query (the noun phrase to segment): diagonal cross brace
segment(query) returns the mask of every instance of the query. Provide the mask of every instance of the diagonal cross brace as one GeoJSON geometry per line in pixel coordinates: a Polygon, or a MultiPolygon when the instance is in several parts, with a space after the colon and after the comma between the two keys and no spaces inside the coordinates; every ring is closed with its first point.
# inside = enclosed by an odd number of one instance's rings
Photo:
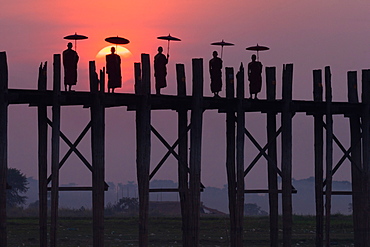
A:
{"type": "Polygon", "coordinates": [[[273,166],[273,167],[277,173],[281,176],[282,176],[282,174],[280,170],[274,160],[272,160],[272,158],[266,154],[266,151],[273,142],[272,141],[272,140],[277,138],[282,131],[282,127],[280,127],[271,140],[262,148],[245,127],[244,129],[245,133],[250,140],[255,146],[259,151],[258,155],[257,155],[251,163],[244,172],[244,175],[245,177],[254,166],[261,157],[262,156],[263,156],[269,161],[270,161],[273,166]]]}
{"type": "MultiPolygon", "coordinates": [[[[273,159],[268,155],[265,152],[271,144],[272,143],[274,143],[271,140],[266,144],[264,148],[261,147],[251,134],[245,127],[244,130],[244,131],[246,135],[255,146],[260,152],[259,153],[253,161],[244,172],[244,176],[246,176],[248,172],[252,169],[261,156],[264,156],[267,160],[271,162],[272,166],[272,167],[280,176],[281,177],[283,176],[282,173],[273,159]]],[[[280,127],[272,139],[276,139],[278,135],[282,132],[282,127],[280,127]]],[[[292,190],[295,190],[294,186],[292,184],[292,190]]]]}
{"type": "MultiPolygon", "coordinates": [[[[90,163],[86,160],[82,154],[78,151],[77,146],[86,134],[90,128],[91,126],[91,121],[90,121],[73,144],[69,140],[60,130],[60,136],[64,141],[70,148],[63,158],[60,162],[59,165],[59,169],[63,166],[65,162],[72,153],[73,151],[78,156],[88,169],[89,169],[92,173],[93,169],[90,163]]],[[[47,119],[47,123],[52,127],[52,123],[50,119],[47,119]]],[[[48,178],[48,184],[51,180],[51,174],[48,178]]]]}
{"type": "MultiPolygon", "coordinates": [[[[183,132],[178,140],[171,146],[170,145],[160,134],[151,124],[151,130],[153,133],[162,143],[168,150],[167,152],[162,159],[155,168],[150,175],[149,178],[150,179],[152,178],[164,163],[171,153],[180,163],[180,165],[181,165],[186,168],[188,173],[190,172],[189,168],[187,164],[182,162],[177,154],[174,149],[176,148],[180,141],[187,133],[191,128],[191,124],[189,124],[186,129],[187,130],[183,132]]],[[[204,186],[205,185],[201,184],[201,187],[204,188],[204,186]]]]}
{"type": "Polygon", "coordinates": [[[179,161],[182,163],[179,163],[183,166],[187,167],[187,171],[188,169],[188,168],[187,164],[183,164],[182,161],[180,161],[178,154],[174,150],[182,139],[187,133],[190,130],[191,126],[190,124],[189,124],[186,129],[181,135],[179,139],[177,139],[175,143],[171,146],[169,144],[151,124],[151,130],[155,136],[159,139],[168,150],[167,152],[155,168],[151,173],[149,177],[150,180],[153,176],[154,176],[164,163],[170,155],[171,154],[179,161]]]}
{"type": "MultiPolygon", "coordinates": [[[[72,143],[60,130],[60,136],[64,141],[70,148],[59,163],[59,169],[62,167],[70,155],[74,152],[91,172],[93,172],[93,168],[92,166],[87,160],[79,151],[77,148],[78,145],[87,133],[88,131],[91,127],[91,120],[86,126],[73,144],[72,143]]],[[[47,122],[52,128],[52,122],[51,120],[47,118],[47,122]]],[[[47,180],[47,184],[48,183],[52,180],[51,175],[50,175],[47,180]]],[[[105,186],[108,187],[107,183],[105,181],[105,186]]]]}
{"type": "MultiPolygon", "coordinates": [[[[340,167],[345,160],[346,159],[347,159],[354,164],[355,164],[355,167],[361,172],[363,172],[363,170],[357,163],[353,161],[352,157],[350,154],[353,148],[354,148],[360,143],[361,139],[360,137],[358,141],[357,141],[355,145],[346,150],[337,137],[333,134],[333,139],[343,153],[343,155],[336,165],[332,171],[332,174],[333,176],[340,167]]],[[[323,186],[327,185],[326,184],[326,178],[323,182],[323,186]]],[[[323,121],[323,125],[326,130],[326,125],[323,121]]]]}

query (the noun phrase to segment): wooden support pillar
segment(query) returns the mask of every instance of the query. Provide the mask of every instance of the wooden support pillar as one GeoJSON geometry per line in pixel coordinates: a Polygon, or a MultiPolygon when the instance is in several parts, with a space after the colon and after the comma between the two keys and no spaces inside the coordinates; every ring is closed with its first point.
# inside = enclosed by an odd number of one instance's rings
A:
{"type": "MultiPolygon", "coordinates": [[[[188,140],[187,127],[188,123],[187,108],[177,109],[178,119],[178,138],[179,142],[178,147],[178,168],[179,194],[181,207],[182,223],[182,241],[184,247],[191,247],[189,244],[189,206],[188,171],[188,167],[183,165],[188,164],[188,140]]],[[[178,97],[186,97],[186,81],[184,64],[176,64],[177,86],[177,93],[178,97]]]]}
{"type": "Polygon", "coordinates": [[[91,139],[92,161],[92,185],[93,189],[92,193],[93,207],[93,247],[104,247],[104,190],[105,184],[104,180],[105,174],[105,121],[104,94],[104,79],[105,75],[104,71],[100,71],[100,82],[96,72],[95,61],[89,61],[89,75],[91,96],[92,102],[90,110],[91,118],[91,139]]]}
{"type": "Polygon", "coordinates": [[[234,72],[233,68],[228,68],[227,66],[225,76],[226,74],[226,98],[228,99],[227,103],[226,122],[226,166],[228,186],[229,211],[230,219],[230,246],[236,246],[236,187],[236,172],[235,163],[236,165],[235,156],[235,145],[236,141],[235,134],[235,126],[236,122],[234,101],[235,97],[235,93],[234,72]]]}
{"type": "Polygon", "coordinates": [[[190,147],[190,176],[189,185],[191,205],[190,224],[190,231],[191,237],[189,240],[190,246],[195,247],[199,246],[199,237],[200,215],[200,189],[201,159],[202,130],[203,102],[203,59],[192,59],[193,81],[192,105],[191,120],[190,147]]]}
{"type": "Polygon", "coordinates": [[[54,54],[53,73],[53,94],[52,117],[52,145],[51,156],[52,176],[51,199],[51,214],[50,237],[50,247],[56,247],[57,245],[58,207],[59,185],[59,169],[60,135],[60,113],[61,109],[60,104],[60,98],[61,76],[61,58],[60,54],[54,54]]]}
{"type": "Polygon", "coordinates": [[[326,111],[326,176],[325,199],[325,242],[327,247],[331,246],[330,245],[330,229],[331,207],[332,185],[332,179],[333,173],[332,175],[333,155],[333,123],[331,106],[332,104],[331,76],[330,67],[326,65],[325,70],[325,89],[326,111]]]}
{"type": "MultiPolygon", "coordinates": [[[[354,243],[356,247],[362,246],[366,246],[365,237],[366,231],[365,231],[365,226],[363,223],[363,216],[365,213],[363,206],[363,180],[362,165],[361,154],[362,156],[361,147],[361,132],[360,115],[350,115],[349,118],[350,123],[351,145],[352,150],[351,153],[352,163],[351,161],[352,189],[352,201],[354,233],[354,243]]],[[[348,96],[348,101],[351,103],[359,103],[358,97],[357,76],[357,71],[349,71],[347,74],[348,96]]]]}
{"type": "Polygon", "coordinates": [[[136,128],[137,150],[137,174],[139,197],[139,247],[148,247],[148,220],[149,198],[149,170],[150,166],[151,134],[151,118],[150,95],[150,62],[148,54],[141,54],[142,73],[141,80],[142,84],[140,90],[141,99],[138,103],[136,113],[136,128]]]}
{"type": "MultiPolygon", "coordinates": [[[[315,171],[315,194],[316,216],[316,239],[315,241],[316,247],[322,247],[324,242],[323,232],[324,230],[324,211],[323,188],[323,125],[323,114],[319,113],[314,113],[314,149],[315,171]]],[[[322,70],[313,70],[313,92],[314,102],[323,102],[323,93],[322,74],[322,70]]]]}
{"type": "MultiPolygon", "coordinates": [[[[270,110],[267,114],[267,137],[269,145],[268,151],[268,155],[270,158],[268,161],[268,176],[269,198],[269,206],[270,228],[270,246],[273,247],[278,246],[278,184],[276,168],[277,164],[277,155],[276,132],[276,112],[270,110]]],[[[270,101],[276,101],[276,67],[266,67],[266,78],[267,100],[270,101]]]]}
{"type": "MultiPolygon", "coordinates": [[[[39,104],[38,107],[38,169],[39,191],[39,229],[40,247],[47,247],[47,183],[47,140],[48,136],[47,134],[48,130],[47,121],[47,108],[46,104],[39,104]]],[[[40,65],[39,69],[38,86],[38,91],[46,91],[47,85],[47,63],[45,62],[44,66],[40,65]]]]}
{"type": "Polygon", "coordinates": [[[244,207],[244,147],[244,143],[245,135],[244,137],[245,123],[245,113],[243,108],[244,94],[244,68],[242,63],[239,70],[237,77],[237,90],[236,94],[237,100],[237,119],[236,142],[236,176],[237,180],[236,187],[236,247],[243,247],[243,229],[244,207]]]}
{"type": "Polygon", "coordinates": [[[282,123],[282,187],[282,209],[283,231],[283,247],[290,247],[292,244],[292,176],[292,119],[293,113],[291,112],[292,90],[293,64],[286,64],[283,68],[283,95],[282,99],[283,103],[282,110],[282,115],[281,119],[282,123]]]}
{"type": "Polygon", "coordinates": [[[364,209],[363,216],[363,221],[365,225],[365,240],[367,244],[370,242],[370,222],[369,217],[370,211],[369,213],[370,207],[370,187],[369,189],[370,183],[370,123],[370,113],[369,115],[370,109],[370,70],[362,70],[362,103],[364,104],[363,111],[361,118],[362,122],[362,132],[363,166],[364,182],[363,187],[365,196],[363,204],[364,209]]]}
{"type": "Polygon", "coordinates": [[[7,130],[8,120],[8,75],[7,58],[5,52],[0,52],[0,246],[7,247],[7,235],[6,212],[6,193],[7,171],[8,167],[7,166],[7,136],[8,128],[7,130]]]}
{"type": "Polygon", "coordinates": [[[141,64],[139,63],[134,63],[134,68],[135,84],[135,94],[138,94],[139,96],[140,93],[142,81],[141,80],[141,64]]]}

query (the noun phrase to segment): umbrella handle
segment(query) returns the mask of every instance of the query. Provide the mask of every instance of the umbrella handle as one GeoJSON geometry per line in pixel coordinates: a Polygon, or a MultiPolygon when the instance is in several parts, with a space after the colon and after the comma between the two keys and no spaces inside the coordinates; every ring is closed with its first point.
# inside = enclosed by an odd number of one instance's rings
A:
{"type": "Polygon", "coordinates": [[[167,55],[169,55],[169,48],[170,40],[168,40],[168,44],[167,55]]]}

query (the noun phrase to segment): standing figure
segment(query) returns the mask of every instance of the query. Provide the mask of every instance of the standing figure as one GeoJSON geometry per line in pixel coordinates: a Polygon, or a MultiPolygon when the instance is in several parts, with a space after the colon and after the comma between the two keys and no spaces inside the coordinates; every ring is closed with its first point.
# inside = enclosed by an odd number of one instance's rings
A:
{"type": "Polygon", "coordinates": [[[262,77],[261,75],[263,66],[261,62],[257,61],[256,60],[256,55],[253,54],[251,58],[252,60],[248,65],[248,79],[250,82],[249,86],[250,94],[250,99],[252,99],[252,95],[255,94],[255,99],[257,99],[257,94],[261,91],[262,81],[262,77]]]}
{"type": "Polygon", "coordinates": [[[72,91],[71,89],[73,85],[76,85],[77,81],[77,66],[79,59],[79,57],[76,51],[72,50],[72,46],[73,46],[71,42],[70,41],[67,45],[67,49],[63,51],[62,58],[63,56],[64,75],[64,79],[65,91],[67,91],[67,85],[68,87],[68,91],[72,91]]]}
{"type": "Polygon", "coordinates": [[[106,55],[106,71],[108,75],[108,93],[112,92],[113,94],[115,88],[119,88],[122,86],[121,67],[121,59],[119,55],[115,53],[115,48],[111,46],[111,54],[106,55]]]}
{"type": "Polygon", "coordinates": [[[223,63],[222,59],[218,57],[218,55],[217,51],[213,51],[213,57],[209,62],[209,70],[211,79],[211,83],[210,85],[212,93],[214,93],[214,97],[220,98],[219,93],[221,91],[222,87],[222,70],[221,72],[222,67],[222,63],[223,63]]]}
{"type": "Polygon", "coordinates": [[[167,71],[166,66],[168,62],[168,58],[169,56],[167,53],[167,57],[161,52],[163,52],[163,48],[162,47],[158,47],[158,52],[155,56],[154,59],[154,70],[155,82],[156,94],[160,96],[160,92],[161,88],[165,88],[167,86],[166,79],[167,71]]]}

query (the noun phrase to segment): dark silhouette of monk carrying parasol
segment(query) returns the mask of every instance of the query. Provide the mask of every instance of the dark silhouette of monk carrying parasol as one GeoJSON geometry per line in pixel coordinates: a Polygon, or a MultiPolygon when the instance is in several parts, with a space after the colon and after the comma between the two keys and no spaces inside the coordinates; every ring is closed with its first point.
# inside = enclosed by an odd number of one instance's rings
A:
{"type": "Polygon", "coordinates": [[[72,91],[72,86],[77,84],[77,65],[79,58],[79,57],[76,51],[77,51],[77,40],[81,40],[88,39],[88,37],[84,35],[82,35],[75,33],[76,34],[69,35],[64,37],[64,39],[70,40],[74,40],[75,46],[74,44],[75,50],[72,50],[73,45],[70,41],[67,45],[68,49],[64,51],[62,55],[63,56],[64,76],[64,80],[65,90],[66,92],[68,87],[68,91],[72,91]]]}
{"type": "Polygon", "coordinates": [[[168,36],[161,36],[157,37],[157,39],[166,40],[168,41],[167,53],[167,57],[169,57],[169,51],[170,45],[170,41],[181,41],[181,39],[174,37],[169,34],[168,36]]]}
{"type": "Polygon", "coordinates": [[[234,46],[234,44],[232,43],[226,42],[223,40],[220,42],[215,42],[210,44],[212,45],[221,46],[221,60],[223,56],[223,47],[226,46],[234,46]]]}
{"type": "Polygon", "coordinates": [[[158,53],[155,55],[154,60],[154,68],[155,84],[156,94],[160,96],[160,92],[161,88],[165,88],[167,85],[166,79],[167,71],[166,64],[167,66],[169,55],[165,56],[163,53],[163,49],[160,45],[160,47],[158,47],[158,53]]]}
{"type": "Polygon", "coordinates": [[[117,36],[115,37],[109,37],[104,40],[108,42],[116,45],[116,48],[112,47],[111,50],[111,54],[106,55],[106,71],[108,75],[108,93],[114,93],[115,88],[120,88],[122,85],[121,64],[121,59],[119,55],[115,53],[117,49],[117,45],[120,44],[118,45],[128,44],[130,40],[117,36]]]}
{"type": "Polygon", "coordinates": [[[255,51],[257,51],[257,57],[254,53],[251,58],[252,60],[248,65],[248,79],[250,82],[249,86],[250,94],[250,99],[252,99],[252,95],[254,94],[255,95],[254,99],[258,99],[257,94],[261,91],[262,83],[262,78],[261,73],[262,75],[262,69],[263,65],[262,64],[259,60],[259,56],[258,55],[259,51],[264,51],[269,50],[269,48],[265,46],[261,46],[257,44],[256,46],[247,47],[246,50],[255,51]]]}
{"type": "Polygon", "coordinates": [[[62,58],[63,58],[64,74],[64,79],[65,91],[67,91],[67,87],[68,87],[68,91],[72,91],[72,86],[77,84],[77,66],[79,59],[79,57],[76,51],[72,50],[72,46],[73,46],[71,42],[70,41],[67,45],[67,49],[63,51],[62,58]]]}
{"type": "Polygon", "coordinates": [[[76,34],[66,36],[63,38],[69,40],[73,40],[75,41],[75,45],[74,45],[76,52],[77,50],[77,40],[81,40],[88,39],[88,37],[86,36],[75,33],[76,34]]]}
{"type": "Polygon", "coordinates": [[[161,88],[166,88],[167,84],[166,80],[167,70],[166,66],[168,62],[169,56],[170,41],[181,41],[181,39],[174,37],[169,34],[168,36],[161,36],[157,37],[157,39],[166,40],[168,41],[167,53],[167,57],[163,54],[163,50],[162,46],[158,47],[158,53],[155,55],[154,60],[154,70],[155,82],[156,94],[160,96],[160,92],[161,88]]]}
{"type": "Polygon", "coordinates": [[[218,55],[217,51],[213,51],[213,57],[209,62],[209,69],[211,81],[211,83],[210,85],[212,93],[214,93],[214,97],[216,98],[220,98],[219,93],[221,91],[222,87],[222,70],[221,72],[222,66],[222,59],[219,58],[218,55]]]}
{"type": "Polygon", "coordinates": [[[108,93],[112,92],[113,94],[115,89],[115,88],[119,88],[122,86],[121,65],[121,59],[119,55],[115,53],[115,48],[111,46],[111,54],[106,55],[106,71],[108,75],[108,93]]]}
{"type": "Polygon", "coordinates": [[[252,51],[256,51],[257,53],[257,55],[256,60],[259,61],[259,51],[264,51],[269,50],[269,48],[265,46],[261,46],[257,44],[256,46],[251,46],[246,48],[246,50],[252,51]]]}

